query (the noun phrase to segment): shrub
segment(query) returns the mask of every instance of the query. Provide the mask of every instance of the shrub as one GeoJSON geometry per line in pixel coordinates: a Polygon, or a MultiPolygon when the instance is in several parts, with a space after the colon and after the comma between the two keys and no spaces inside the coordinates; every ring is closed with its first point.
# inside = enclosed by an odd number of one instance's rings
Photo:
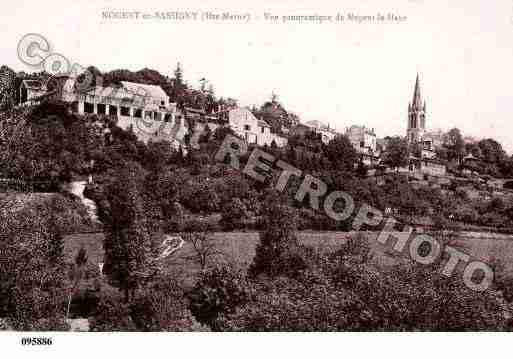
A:
{"type": "Polygon", "coordinates": [[[299,243],[295,233],[297,226],[296,211],[284,204],[277,201],[278,196],[271,194],[266,201],[264,206],[265,210],[263,221],[264,221],[264,230],[260,237],[260,241],[256,248],[254,260],[249,269],[250,276],[255,277],[262,274],[272,277],[283,275],[295,277],[302,270],[306,269],[307,265],[304,255],[305,250],[299,243]]]}
{"type": "Polygon", "coordinates": [[[197,324],[189,309],[187,300],[184,293],[180,286],[170,277],[163,276],[157,279],[147,287],[140,291],[131,304],[130,309],[134,323],[137,329],[141,331],[204,331],[209,329],[197,324]]]}
{"type": "Polygon", "coordinates": [[[353,261],[360,264],[367,263],[371,258],[371,252],[369,244],[366,237],[364,233],[358,232],[355,236],[351,236],[342,244],[338,250],[331,254],[331,258],[336,258],[347,259],[349,258],[353,261]]]}
{"type": "Polygon", "coordinates": [[[194,217],[185,220],[182,228],[182,232],[192,233],[197,232],[216,232],[220,230],[220,227],[217,222],[209,221],[201,219],[195,218],[194,217]]]}
{"type": "Polygon", "coordinates": [[[238,308],[234,313],[225,315],[219,320],[224,330],[243,331],[330,331],[353,330],[364,330],[372,328],[371,313],[365,308],[365,304],[355,295],[349,291],[335,287],[321,276],[310,273],[304,273],[307,275],[299,280],[293,279],[278,278],[258,284],[258,290],[248,303],[238,308]]]}
{"type": "Polygon", "coordinates": [[[223,252],[217,249],[217,243],[215,238],[210,234],[205,231],[203,232],[190,232],[184,233],[184,240],[189,243],[192,247],[193,254],[186,258],[192,260],[199,265],[202,271],[206,269],[208,265],[218,257],[223,255],[223,252]]]}
{"type": "Polygon", "coordinates": [[[218,319],[221,315],[232,313],[239,306],[243,304],[248,300],[250,291],[249,285],[244,276],[239,273],[233,272],[229,269],[225,267],[220,267],[203,273],[201,277],[192,290],[189,295],[190,303],[190,309],[195,318],[201,323],[207,325],[214,330],[220,330],[218,319]]]}
{"type": "Polygon", "coordinates": [[[137,328],[130,315],[130,307],[120,296],[109,296],[107,297],[103,297],[97,306],[95,314],[91,322],[91,331],[107,332],[116,331],[136,331],[137,328]]]}
{"type": "Polygon", "coordinates": [[[37,200],[24,203],[20,206],[12,201],[9,207],[0,208],[0,252],[2,256],[0,263],[0,317],[6,317],[15,330],[40,330],[61,329],[65,327],[64,318],[66,305],[65,286],[65,269],[62,250],[63,246],[62,242],[61,229],[66,227],[61,221],[66,221],[69,217],[59,218],[53,213],[47,213],[48,209],[54,204],[51,200],[37,200]]]}
{"type": "Polygon", "coordinates": [[[224,230],[228,231],[244,227],[245,223],[249,218],[249,214],[245,204],[238,198],[233,198],[231,201],[223,206],[221,213],[222,218],[220,223],[224,230]]]}
{"type": "Polygon", "coordinates": [[[376,271],[367,265],[361,265],[357,266],[342,263],[331,272],[333,280],[344,288],[352,291],[359,296],[373,316],[373,329],[380,330],[419,330],[442,331],[481,330],[501,330],[505,324],[501,306],[493,294],[473,291],[467,288],[459,276],[447,278],[441,274],[436,266],[423,267],[416,265],[401,265],[394,267],[391,271],[381,273],[376,271]]]}

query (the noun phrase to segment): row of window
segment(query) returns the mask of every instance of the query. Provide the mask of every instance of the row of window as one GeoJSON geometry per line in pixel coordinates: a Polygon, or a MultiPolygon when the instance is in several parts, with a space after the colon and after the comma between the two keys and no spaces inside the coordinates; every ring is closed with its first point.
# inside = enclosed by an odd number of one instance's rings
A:
{"type": "MultiPolygon", "coordinates": [[[[244,130],[247,131],[251,131],[251,126],[249,125],[244,125],[244,130]]],[[[260,127],[261,131],[261,133],[264,133],[265,131],[265,127],[260,127]]]]}
{"type": "MultiPolygon", "coordinates": [[[[118,116],[118,107],[110,104],[107,112],[107,105],[103,104],[97,104],[96,113],[100,115],[118,116]]],[[[152,119],[156,121],[162,121],[162,113],[155,111],[144,111],[144,118],[148,118],[152,119]]],[[[94,104],[89,102],[84,102],[84,112],[90,114],[94,113],[94,104]]],[[[130,107],[120,106],[120,115],[130,117],[130,107]]],[[[142,118],[143,114],[143,109],[139,108],[134,108],[133,115],[134,118],[142,118]]],[[[164,116],[164,122],[171,122],[171,114],[167,113],[164,116]]]]}

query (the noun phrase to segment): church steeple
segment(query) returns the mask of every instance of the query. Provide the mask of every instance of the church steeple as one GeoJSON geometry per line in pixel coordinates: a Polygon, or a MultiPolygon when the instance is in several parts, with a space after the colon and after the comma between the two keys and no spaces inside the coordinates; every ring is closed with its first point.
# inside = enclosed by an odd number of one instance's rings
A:
{"type": "Polygon", "coordinates": [[[417,73],[416,81],[415,84],[413,97],[412,104],[413,109],[417,109],[418,110],[422,109],[423,105],[422,104],[422,100],[421,91],[420,87],[419,74],[417,73]]]}
{"type": "Polygon", "coordinates": [[[408,113],[407,134],[407,138],[409,142],[417,142],[421,140],[425,130],[425,113],[426,105],[425,101],[423,101],[421,93],[419,74],[417,73],[412,101],[412,102],[408,104],[408,113]]]}

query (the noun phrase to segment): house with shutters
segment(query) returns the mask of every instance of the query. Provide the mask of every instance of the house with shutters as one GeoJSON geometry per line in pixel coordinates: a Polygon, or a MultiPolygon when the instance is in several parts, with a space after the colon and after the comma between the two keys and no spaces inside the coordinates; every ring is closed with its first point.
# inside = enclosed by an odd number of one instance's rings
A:
{"type": "Polygon", "coordinates": [[[260,146],[269,145],[274,141],[278,147],[284,147],[287,143],[287,139],[272,132],[271,127],[267,122],[261,119],[257,119],[249,109],[245,108],[234,108],[228,111],[228,124],[235,133],[240,136],[249,144],[256,144],[260,146]]]}

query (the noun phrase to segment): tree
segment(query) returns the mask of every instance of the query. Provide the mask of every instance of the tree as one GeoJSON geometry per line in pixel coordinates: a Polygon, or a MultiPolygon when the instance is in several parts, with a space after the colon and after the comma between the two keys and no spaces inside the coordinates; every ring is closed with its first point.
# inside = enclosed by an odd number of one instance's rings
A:
{"type": "Polygon", "coordinates": [[[232,230],[238,228],[244,227],[245,221],[249,218],[249,214],[246,205],[238,198],[232,198],[231,202],[226,203],[222,206],[221,217],[221,223],[225,230],[232,230]]]}
{"type": "Polygon", "coordinates": [[[204,331],[209,328],[203,327],[196,322],[188,306],[186,294],[178,284],[175,279],[169,276],[158,276],[134,298],[130,306],[130,311],[131,317],[138,330],[143,331],[192,331],[199,330],[204,331]]]}
{"type": "Polygon", "coordinates": [[[202,273],[200,278],[192,290],[189,295],[190,303],[190,309],[194,316],[200,323],[208,325],[212,330],[220,330],[219,324],[218,320],[220,316],[229,314],[234,312],[238,306],[245,304],[248,300],[249,296],[249,284],[246,279],[242,274],[225,267],[217,267],[209,271],[202,273]]]}
{"type": "Polygon", "coordinates": [[[368,168],[363,161],[363,160],[361,157],[359,161],[358,160],[358,165],[356,171],[357,175],[362,178],[364,178],[366,177],[368,172],[368,168]]]}
{"type": "Polygon", "coordinates": [[[447,149],[447,160],[456,160],[460,162],[465,152],[465,145],[461,134],[459,128],[453,128],[446,134],[445,138],[444,145],[447,149]]]}
{"type": "Polygon", "coordinates": [[[200,266],[201,270],[204,271],[210,263],[215,257],[223,254],[223,251],[218,250],[216,241],[212,235],[203,230],[199,232],[188,232],[184,233],[184,240],[188,243],[192,245],[193,254],[187,258],[197,262],[200,266]]]}
{"type": "Polygon", "coordinates": [[[507,162],[507,156],[500,143],[492,139],[484,139],[479,142],[478,145],[481,151],[483,161],[486,162],[485,170],[487,174],[494,176],[498,176],[500,175],[499,171],[506,169],[505,163],[507,162]]]}
{"type": "MultiPolygon", "coordinates": [[[[55,242],[63,228],[61,223],[56,221],[48,214],[52,208],[52,200],[43,202],[29,201],[21,208],[15,209],[8,203],[1,203],[0,208],[0,252],[2,256],[0,263],[0,317],[7,318],[11,326],[16,330],[61,330],[66,328],[64,317],[66,312],[65,267],[60,243],[55,242]]],[[[63,215],[62,222],[68,219],[63,215]]]]}
{"type": "Polygon", "coordinates": [[[68,298],[67,308],[66,313],[66,318],[68,318],[72,299],[75,292],[78,286],[84,275],[84,270],[88,260],[86,248],[81,247],[78,252],[75,258],[75,261],[71,269],[70,274],[71,287],[69,291],[68,298]]]}
{"type": "Polygon", "coordinates": [[[293,208],[289,207],[279,194],[273,191],[269,191],[263,209],[263,226],[264,230],[260,235],[260,241],[256,248],[255,256],[249,270],[250,275],[253,277],[263,274],[271,277],[282,276],[297,276],[299,272],[307,267],[303,252],[304,248],[300,244],[296,236],[297,224],[296,212],[293,208]]]}
{"type": "Polygon", "coordinates": [[[396,168],[403,167],[408,164],[408,146],[406,140],[400,137],[396,136],[390,138],[387,145],[386,150],[383,155],[383,164],[392,168],[396,168]]]}
{"type": "Polygon", "coordinates": [[[340,171],[353,172],[354,170],[354,165],[357,159],[357,155],[355,150],[353,146],[347,136],[343,135],[338,135],[332,140],[328,143],[325,149],[325,153],[328,158],[336,169],[340,171]]]}
{"type": "Polygon", "coordinates": [[[182,89],[184,86],[183,71],[180,62],[178,62],[176,68],[174,72],[174,84],[175,88],[180,89],[182,89]]]}
{"type": "Polygon", "coordinates": [[[110,217],[108,222],[104,223],[106,235],[104,240],[105,260],[104,271],[109,277],[112,284],[124,292],[126,302],[130,300],[130,295],[150,276],[157,271],[154,260],[157,256],[157,246],[153,242],[142,199],[140,190],[138,188],[138,171],[141,171],[135,165],[124,167],[120,172],[118,178],[109,185],[106,192],[106,198],[109,204],[110,217]]]}
{"type": "Polygon", "coordinates": [[[103,297],[97,306],[96,311],[91,324],[91,331],[109,332],[116,331],[136,331],[137,327],[131,317],[130,312],[130,307],[128,303],[124,302],[119,298],[110,296],[108,297],[103,297]]]}

